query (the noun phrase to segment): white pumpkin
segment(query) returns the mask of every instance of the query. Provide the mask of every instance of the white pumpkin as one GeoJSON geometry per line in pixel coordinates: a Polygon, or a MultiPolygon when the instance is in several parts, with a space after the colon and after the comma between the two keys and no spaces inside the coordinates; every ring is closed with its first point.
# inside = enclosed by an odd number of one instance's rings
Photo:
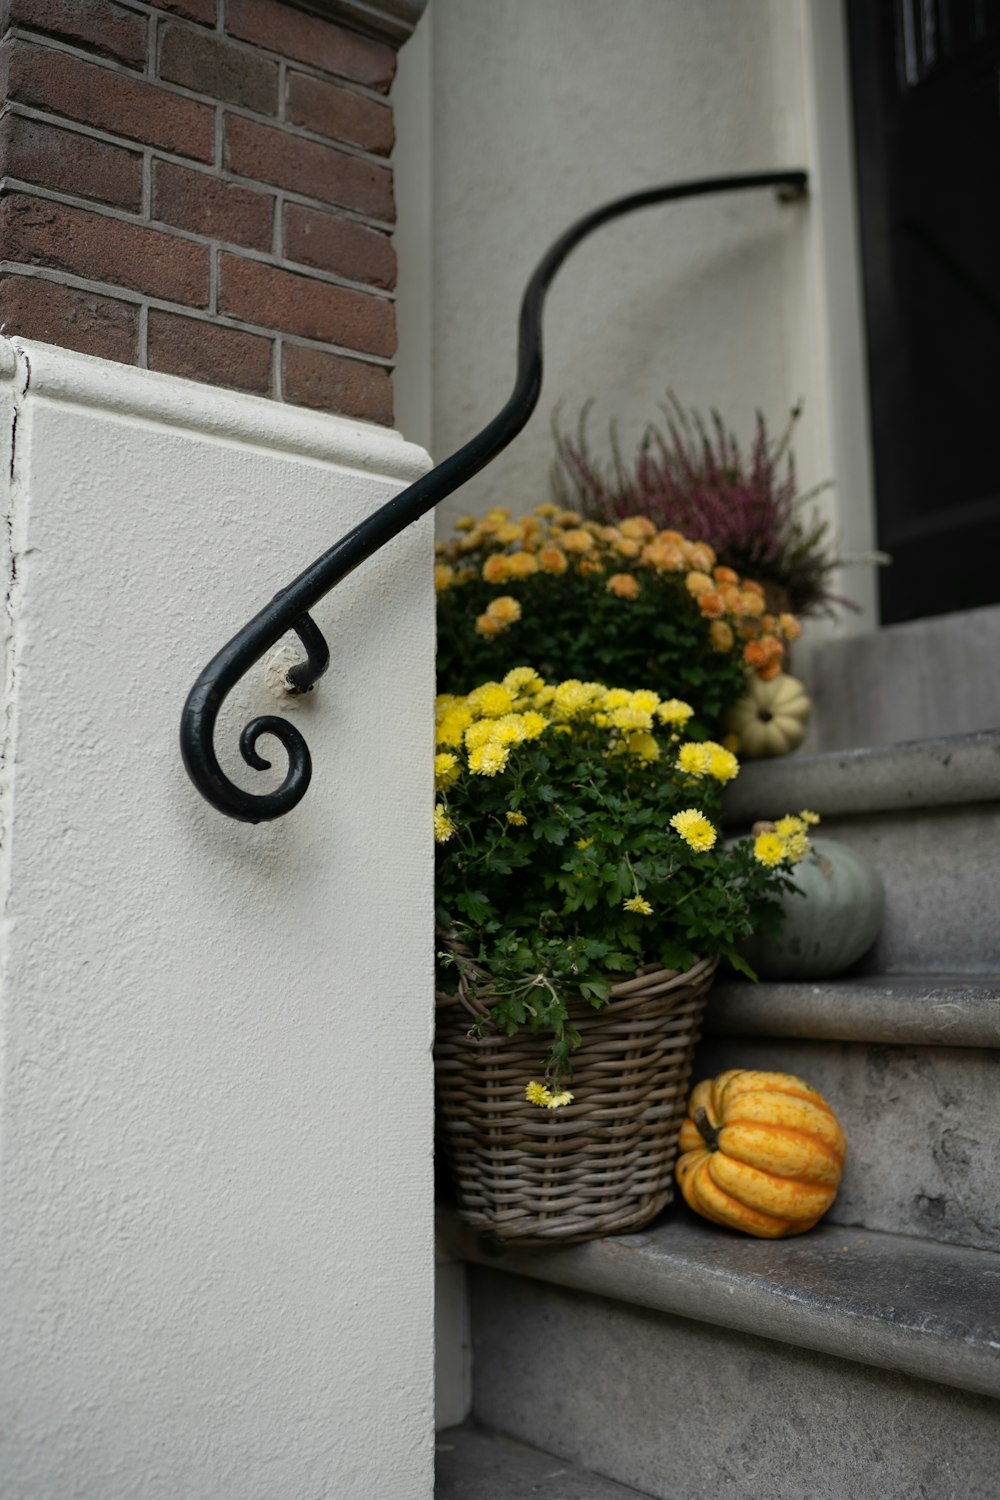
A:
{"type": "Polygon", "coordinates": [[[813,851],[791,870],[791,878],[802,894],[786,892],[778,898],[783,911],[782,927],[777,937],[753,936],[741,949],[761,979],[811,980],[835,976],[854,964],[875,941],[884,916],[885,894],[880,874],[862,854],[837,840],[809,836],[813,851]]]}
{"type": "Polygon", "coordinates": [[[812,706],[803,684],[787,674],[780,673],[768,682],[756,677],[750,677],[746,693],[730,708],[726,723],[727,730],[737,736],[739,741],[738,754],[743,760],[784,755],[798,748],[804,739],[812,706]]]}

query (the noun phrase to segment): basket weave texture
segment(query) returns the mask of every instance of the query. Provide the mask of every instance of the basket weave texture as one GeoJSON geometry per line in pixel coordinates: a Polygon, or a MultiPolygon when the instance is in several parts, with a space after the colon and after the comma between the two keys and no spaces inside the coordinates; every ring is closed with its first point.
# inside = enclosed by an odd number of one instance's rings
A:
{"type": "Polygon", "coordinates": [[[464,975],[456,996],[438,995],[435,1066],[439,1131],[455,1182],[460,1215],[476,1228],[501,1240],[530,1244],[573,1243],[642,1226],[673,1199],[672,1171],[687,1098],[694,1049],[717,958],[701,959],[686,973],[651,966],[612,987],[610,1002],[597,1011],[581,999],[570,1006],[571,1016],[583,1039],[573,1058],[573,1103],[553,1111],[526,1102],[526,1082],[542,1078],[548,1048],[544,1039],[524,1032],[513,1037],[469,1034],[473,1022],[488,1014],[488,997],[473,999],[464,975]]]}

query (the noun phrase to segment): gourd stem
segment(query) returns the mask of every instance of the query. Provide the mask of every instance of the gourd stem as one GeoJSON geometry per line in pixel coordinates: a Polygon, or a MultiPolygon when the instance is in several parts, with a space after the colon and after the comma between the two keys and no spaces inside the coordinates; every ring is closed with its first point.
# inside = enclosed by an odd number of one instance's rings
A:
{"type": "Polygon", "coordinates": [[[695,1112],[693,1118],[696,1126],[710,1149],[714,1150],[718,1149],[720,1131],[710,1121],[704,1107],[699,1107],[695,1112]]]}

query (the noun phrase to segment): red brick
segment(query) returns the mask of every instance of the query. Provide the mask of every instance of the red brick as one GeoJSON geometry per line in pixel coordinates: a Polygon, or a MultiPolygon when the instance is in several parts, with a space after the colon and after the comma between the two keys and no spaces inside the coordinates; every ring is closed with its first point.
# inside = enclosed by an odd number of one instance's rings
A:
{"type": "Polygon", "coordinates": [[[391,290],[396,281],[396,255],[388,235],[335,214],[309,208],[299,204],[287,203],[284,210],[283,242],[284,258],[354,280],[391,290]]]}
{"type": "Polygon", "coordinates": [[[365,85],[381,92],[387,92],[394,76],[396,61],[395,51],[385,44],[347,31],[328,21],[295,9],[280,0],[227,0],[226,27],[230,34],[283,56],[365,85]]]}
{"type": "Polygon", "coordinates": [[[336,141],[341,141],[381,155],[390,155],[394,142],[393,114],[389,106],[348,89],[308,75],[292,72],[288,74],[286,94],[286,115],[291,122],[336,141]]]}
{"type": "Polygon", "coordinates": [[[219,310],[247,322],[385,357],[395,352],[394,304],[372,295],[344,288],[224,252],[220,257],[219,310]]]}
{"type": "Polygon", "coordinates": [[[393,425],[393,402],[391,378],[388,369],[304,346],[285,344],[283,352],[283,396],[288,402],[386,425],[393,425]]]}
{"type": "Polygon", "coordinates": [[[213,26],[216,19],[216,8],[217,0],[151,0],[152,4],[158,8],[194,21],[213,26]]]}
{"type": "Polygon", "coordinates": [[[0,175],[94,199],[125,209],[140,211],[142,198],[142,159],[141,154],[33,119],[7,114],[0,125],[0,175]]]}
{"type": "Polygon", "coordinates": [[[145,81],[123,75],[50,48],[10,38],[0,47],[8,99],[107,130],[120,136],[205,161],[213,160],[215,110],[210,106],[178,96],[145,81]]]}
{"type": "Polygon", "coordinates": [[[207,237],[265,251],[271,246],[275,198],[271,194],[221,180],[206,172],[200,172],[156,159],[153,164],[152,201],[152,218],[207,237]]]}
{"type": "Polygon", "coordinates": [[[123,363],[135,363],[137,358],[139,313],[137,306],[93,293],[72,288],[37,277],[27,277],[9,273],[0,277],[0,322],[6,335],[17,335],[123,363]]]}
{"type": "Polygon", "coordinates": [[[14,191],[0,201],[0,223],[6,260],[44,266],[183,304],[206,306],[209,287],[209,248],[145,226],[14,191]]]}
{"type": "Polygon", "coordinates": [[[273,340],[199,320],[151,309],[149,315],[147,360],[149,368],[182,377],[252,393],[270,394],[273,340]]]}
{"type": "Polygon", "coordinates": [[[15,25],[53,35],[82,48],[94,51],[133,67],[143,67],[146,63],[148,24],[147,19],[108,0],[5,0],[2,11],[4,28],[15,25]]]}
{"type": "Polygon", "coordinates": [[[215,35],[191,30],[176,24],[168,24],[163,31],[160,44],[158,72],[161,78],[218,100],[246,107],[260,113],[275,115],[278,105],[278,69],[276,63],[246,48],[235,46],[215,35]]]}
{"type": "Polygon", "coordinates": [[[287,131],[228,114],[225,121],[225,159],[227,167],[235,173],[330,203],[334,203],[391,223],[394,217],[394,204],[391,172],[387,167],[296,136],[287,131]]]}

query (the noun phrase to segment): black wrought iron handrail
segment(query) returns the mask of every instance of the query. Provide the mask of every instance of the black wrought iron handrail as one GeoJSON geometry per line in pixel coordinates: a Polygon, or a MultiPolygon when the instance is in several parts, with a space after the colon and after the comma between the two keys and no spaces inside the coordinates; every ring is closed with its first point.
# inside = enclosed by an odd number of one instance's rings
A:
{"type": "Polygon", "coordinates": [[[470,479],[510,443],[527,422],[537,402],[542,382],[542,311],[547,290],[560,266],[580,242],[606,223],[637,210],[679,199],[774,187],[785,202],[806,195],[808,179],[804,170],[711,177],[649,189],[617,199],[591,212],[567,229],[543,256],[526,287],[520,309],[517,377],[510,397],[498,414],[471,440],[352,529],[270,601],[205,667],[186,698],[180,732],[182,758],[194,785],[215,808],[233,818],[253,823],[273,819],[293,809],[306,793],[311,777],[311,756],[305,740],[295,725],[273,714],[256,717],[242,729],[239,742],[244,761],[255,770],[268,770],[271,764],[256,749],[262,737],[273,734],[288,755],[288,768],[281,786],[266,794],[242,790],[222,770],[214,749],[215,725],[221,706],[237,682],[290,630],[298,635],[307,658],[290,669],[285,678],[291,692],[308,692],[328,666],[330,650],[308,611],[343,578],[406,527],[470,479]]]}

